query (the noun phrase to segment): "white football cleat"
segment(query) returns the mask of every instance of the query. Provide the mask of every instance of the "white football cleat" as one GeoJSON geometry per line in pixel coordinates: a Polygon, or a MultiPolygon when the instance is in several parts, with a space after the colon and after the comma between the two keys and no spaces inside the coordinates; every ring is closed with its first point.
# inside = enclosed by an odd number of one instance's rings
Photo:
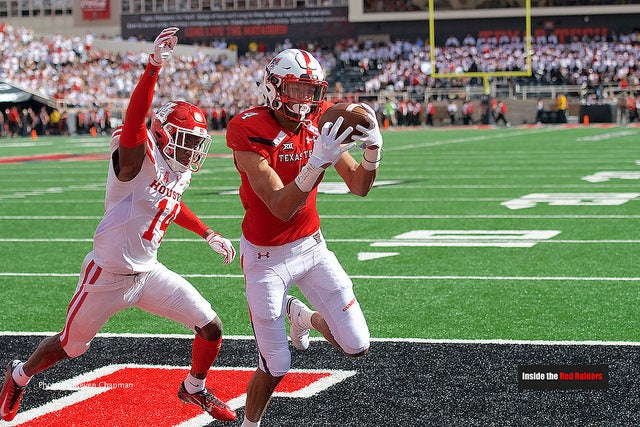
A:
{"type": "Polygon", "coordinates": [[[290,325],[290,329],[289,334],[294,347],[299,350],[306,350],[309,346],[309,337],[310,329],[305,329],[299,325],[299,317],[302,310],[309,310],[307,306],[294,296],[287,296],[286,312],[290,325]]]}

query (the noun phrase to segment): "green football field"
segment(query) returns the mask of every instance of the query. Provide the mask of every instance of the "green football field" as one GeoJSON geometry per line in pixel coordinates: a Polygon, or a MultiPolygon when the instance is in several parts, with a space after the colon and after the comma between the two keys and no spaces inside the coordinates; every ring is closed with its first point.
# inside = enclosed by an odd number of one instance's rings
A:
{"type": "MultiPolygon", "coordinates": [[[[318,199],[324,236],[352,279],[374,338],[403,338],[485,340],[616,341],[640,342],[639,322],[640,246],[638,237],[640,156],[637,152],[640,128],[588,126],[481,129],[427,129],[385,132],[385,152],[376,186],[365,199],[347,193],[334,172],[325,176],[318,199]]],[[[43,137],[0,140],[0,331],[60,331],[83,258],[91,249],[93,232],[102,215],[108,151],[108,137],[43,137]]],[[[203,240],[173,224],[168,231],[158,256],[168,267],[184,275],[203,293],[223,320],[226,335],[251,335],[239,258],[227,267],[203,240]]],[[[183,200],[210,225],[238,245],[243,211],[237,193],[239,179],[222,135],[214,135],[213,154],[194,178],[183,200]]],[[[188,333],[185,327],[132,308],[113,317],[102,332],[123,333],[188,333]]]]}

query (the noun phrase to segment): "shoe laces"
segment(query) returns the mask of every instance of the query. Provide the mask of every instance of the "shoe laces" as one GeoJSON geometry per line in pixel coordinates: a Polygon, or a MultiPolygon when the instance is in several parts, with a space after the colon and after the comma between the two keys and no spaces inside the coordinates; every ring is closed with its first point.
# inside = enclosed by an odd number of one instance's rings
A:
{"type": "Polygon", "coordinates": [[[10,379],[9,386],[8,395],[10,396],[9,403],[9,409],[12,410],[15,405],[20,399],[25,389],[25,387],[18,386],[13,379],[10,379]]]}
{"type": "Polygon", "coordinates": [[[195,394],[200,394],[203,399],[203,404],[208,407],[208,404],[212,404],[218,407],[222,408],[226,408],[226,405],[225,405],[213,394],[206,388],[205,389],[195,394]]]}

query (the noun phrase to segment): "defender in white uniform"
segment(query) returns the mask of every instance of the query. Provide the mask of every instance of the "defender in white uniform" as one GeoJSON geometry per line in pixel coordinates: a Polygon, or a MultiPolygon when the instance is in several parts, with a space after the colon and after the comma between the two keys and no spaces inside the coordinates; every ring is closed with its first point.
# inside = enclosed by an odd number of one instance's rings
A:
{"type": "Polygon", "coordinates": [[[155,41],[153,53],[137,86],[132,94],[123,127],[116,129],[111,140],[111,152],[106,189],[104,217],[95,231],[93,249],[84,259],[77,287],[69,305],[65,326],[59,334],[44,339],[25,363],[15,360],[9,363],[0,395],[0,416],[8,422],[15,417],[26,386],[32,376],[47,369],[62,359],[78,357],[88,349],[92,340],[109,318],[130,305],[179,322],[196,332],[192,347],[192,367],[185,380],[179,387],[178,396],[183,402],[196,404],[216,419],[230,421],[236,418],[236,412],[205,388],[206,375],[218,356],[222,338],[222,323],[210,304],[188,281],[158,262],[157,251],[168,226],[173,222],[202,236],[215,251],[223,255],[225,264],[232,262],[236,253],[233,245],[202,222],[182,201],[182,195],[189,185],[192,173],[200,169],[211,142],[205,116],[197,106],[184,101],[169,102],[157,110],[149,131],[144,124],[151,105],[159,71],[177,43],[176,28],[166,28],[155,41]]]}

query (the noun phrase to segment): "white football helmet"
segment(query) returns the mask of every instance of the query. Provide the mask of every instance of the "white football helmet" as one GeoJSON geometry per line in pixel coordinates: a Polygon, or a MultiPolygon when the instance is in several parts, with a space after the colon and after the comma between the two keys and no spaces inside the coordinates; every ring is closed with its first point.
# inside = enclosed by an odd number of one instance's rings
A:
{"type": "Polygon", "coordinates": [[[275,111],[280,112],[293,120],[301,122],[306,116],[314,111],[318,105],[323,100],[328,87],[322,67],[315,57],[306,51],[298,49],[288,49],[281,52],[272,59],[266,67],[262,82],[258,82],[265,105],[275,111]]]}
{"type": "Polygon", "coordinates": [[[200,108],[185,101],[172,101],[163,105],[155,112],[150,129],[158,146],[164,154],[168,164],[174,172],[183,173],[189,169],[194,172],[198,171],[206,158],[211,142],[211,137],[208,132],[206,117],[200,108]]]}

